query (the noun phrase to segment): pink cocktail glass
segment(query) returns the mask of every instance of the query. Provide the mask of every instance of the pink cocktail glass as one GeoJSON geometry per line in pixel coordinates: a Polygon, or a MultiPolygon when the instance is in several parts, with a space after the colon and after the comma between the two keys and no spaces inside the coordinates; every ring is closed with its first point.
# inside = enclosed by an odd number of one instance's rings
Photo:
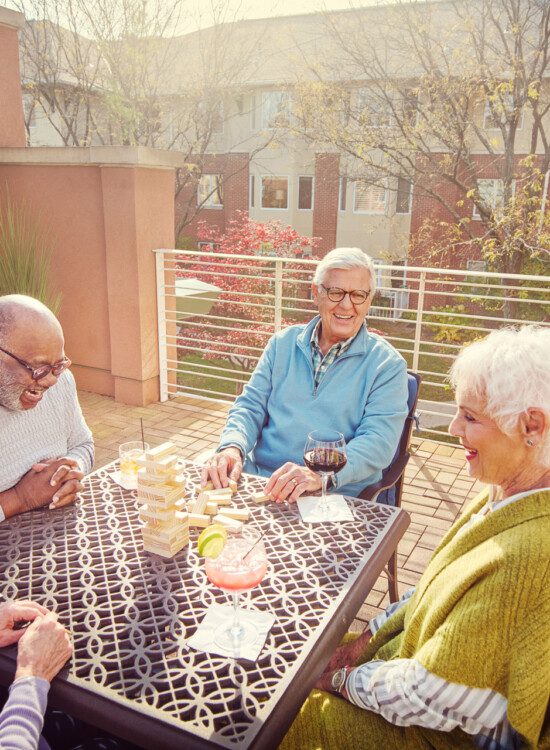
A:
{"type": "Polygon", "coordinates": [[[212,583],[232,595],[233,609],[233,620],[229,626],[225,623],[218,627],[214,634],[215,642],[224,649],[231,650],[254,642],[258,635],[256,627],[250,622],[241,622],[238,604],[240,593],[256,586],[263,580],[267,569],[267,558],[260,532],[252,527],[244,526],[237,530],[229,530],[226,543],[220,555],[215,558],[206,558],[205,569],[207,576],[212,583]]]}

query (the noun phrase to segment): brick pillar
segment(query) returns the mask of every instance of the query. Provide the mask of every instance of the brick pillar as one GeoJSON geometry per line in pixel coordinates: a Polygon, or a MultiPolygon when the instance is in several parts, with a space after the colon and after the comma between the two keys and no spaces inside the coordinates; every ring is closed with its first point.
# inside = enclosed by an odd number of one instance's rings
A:
{"type": "Polygon", "coordinates": [[[246,153],[232,153],[225,156],[224,175],[224,186],[223,195],[225,219],[226,222],[235,218],[236,211],[243,211],[248,212],[249,200],[249,155],[246,153]]]}
{"type": "Polygon", "coordinates": [[[337,220],[338,216],[339,174],[339,155],[335,154],[321,153],[315,155],[315,194],[313,218],[313,236],[322,238],[317,253],[322,256],[336,247],[337,220]]]}
{"type": "Polygon", "coordinates": [[[25,20],[24,15],[0,6],[0,147],[26,147],[26,137],[21,89],[21,81],[19,63],[19,49],[18,30],[24,26],[25,20]]]}

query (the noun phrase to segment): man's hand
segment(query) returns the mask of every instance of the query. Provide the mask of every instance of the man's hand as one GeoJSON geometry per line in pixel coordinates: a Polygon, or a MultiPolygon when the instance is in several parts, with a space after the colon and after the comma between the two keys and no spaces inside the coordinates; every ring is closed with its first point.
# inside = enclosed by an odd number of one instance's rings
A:
{"type": "Polygon", "coordinates": [[[51,681],[72,654],[73,650],[68,633],[65,629],[57,620],[57,615],[53,613],[47,613],[36,618],[24,632],[19,641],[15,679],[25,676],[35,676],[51,681]]]}
{"type": "Polygon", "coordinates": [[[79,481],[84,477],[75,460],[66,457],[51,459],[46,459],[34,465],[19,481],[13,488],[14,502],[4,505],[6,517],[10,517],[14,515],[48,505],[51,509],[69,504],[75,500],[77,492],[82,491],[82,485],[79,481]]]}
{"type": "Polygon", "coordinates": [[[306,467],[289,462],[287,462],[272,474],[265,487],[265,494],[270,496],[277,502],[285,502],[294,503],[302,494],[316,491],[321,488],[321,479],[317,474],[306,467]]]}
{"type": "Polygon", "coordinates": [[[211,480],[215,488],[227,487],[230,479],[238,482],[242,472],[243,464],[240,449],[231,446],[216,453],[205,465],[202,470],[201,480],[204,485],[211,480]]]}
{"type": "Polygon", "coordinates": [[[0,647],[7,646],[17,642],[25,633],[25,629],[13,629],[19,623],[32,622],[39,616],[47,615],[48,611],[45,607],[29,600],[14,600],[0,604],[0,647]]]}

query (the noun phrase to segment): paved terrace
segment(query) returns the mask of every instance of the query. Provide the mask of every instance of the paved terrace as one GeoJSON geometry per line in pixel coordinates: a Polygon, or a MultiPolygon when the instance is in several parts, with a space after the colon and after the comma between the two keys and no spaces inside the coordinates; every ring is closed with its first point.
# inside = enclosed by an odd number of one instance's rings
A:
{"type": "MultiPolygon", "coordinates": [[[[482,486],[469,478],[465,470],[464,452],[459,449],[413,438],[412,454],[406,473],[403,506],[411,515],[411,525],[399,545],[399,589],[401,593],[417,582],[439,540],[460,513],[465,502],[474,497],[482,486]]],[[[199,453],[216,445],[218,436],[225,419],[228,405],[192,398],[180,398],[144,407],[134,407],[116,403],[112,398],[80,391],[79,397],[85,417],[94,435],[96,446],[96,468],[118,458],[118,447],[121,442],[141,438],[140,420],[143,420],[146,441],[153,445],[169,440],[177,445],[183,458],[192,459],[199,453]]],[[[356,617],[353,629],[360,630],[373,615],[388,603],[387,583],[382,574],[356,617]]]]}

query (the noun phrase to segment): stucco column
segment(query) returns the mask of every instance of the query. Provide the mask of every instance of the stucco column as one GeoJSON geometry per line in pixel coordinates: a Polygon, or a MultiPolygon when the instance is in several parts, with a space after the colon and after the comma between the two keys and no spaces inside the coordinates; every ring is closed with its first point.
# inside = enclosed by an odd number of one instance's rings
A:
{"type": "Polygon", "coordinates": [[[159,399],[159,376],[155,265],[154,248],[174,246],[174,169],[110,166],[100,167],[103,199],[111,359],[111,371],[114,378],[114,396],[117,401],[134,404],[146,404],[159,399]]]}
{"type": "Polygon", "coordinates": [[[17,147],[26,146],[26,137],[21,89],[21,83],[19,61],[19,49],[18,30],[24,26],[25,20],[24,15],[0,6],[0,147],[17,147]]]}

